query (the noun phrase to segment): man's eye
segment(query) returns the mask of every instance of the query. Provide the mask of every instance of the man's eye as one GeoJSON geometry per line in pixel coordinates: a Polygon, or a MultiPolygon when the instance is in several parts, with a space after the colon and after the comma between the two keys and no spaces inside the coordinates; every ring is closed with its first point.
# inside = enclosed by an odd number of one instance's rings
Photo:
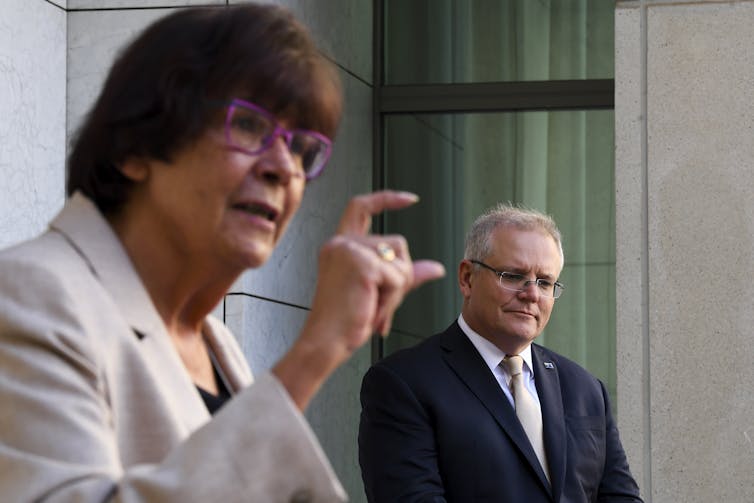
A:
{"type": "Polygon", "coordinates": [[[504,281],[508,282],[515,283],[521,282],[525,280],[525,277],[523,275],[519,274],[505,272],[501,272],[501,277],[504,281]]]}

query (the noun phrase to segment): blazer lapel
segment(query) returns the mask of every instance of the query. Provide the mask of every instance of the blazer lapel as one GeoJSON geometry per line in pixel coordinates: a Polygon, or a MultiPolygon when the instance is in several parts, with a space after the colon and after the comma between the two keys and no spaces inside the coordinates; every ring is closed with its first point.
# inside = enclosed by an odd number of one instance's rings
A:
{"type": "Polygon", "coordinates": [[[532,344],[532,353],[535,382],[542,412],[544,441],[550,473],[552,488],[553,499],[557,503],[562,493],[565,475],[566,436],[564,412],[558,369],[545,353],[542,347],[532,344]]]}
{"type": "Polygon", "coordinates": [[[188,433],[194,431],[209,420],[209,414],[185,367],[180,360],[163,323],[118,237],[91,201],[77,192],[69,199],[64,208],[50,225],[51,229],[62,234],[87,264],[89,268],[108,292],[126,322],[135,333],[131,335],[137,340],[145,361],[154,372],[158,385],[163,391],[165,401],[173,410],[174,416],[182,421],[188,433]]]}
{"type": "Polygon", "coordinates": [[[548,481],[524,430],[519,421],[512,406],[484,361],[468,338],[460,328],[456,322],[442,334],[440,344],[446,351],[444,356],[447,363],[458,376],[468,387],[473,394],[480,400],[538,475],[541,483],[549,491],[551,490],[548,481]]]}
{"type": "Polygon", "coordinates": [[[213,352],[222,371],[229,382],[230,390],[233,394],[250,385],[253,381],[253,376],[249,367],[244,357],[233,336],[230,332],[220,321],[210,316],[205,319],[203,330],[204,337],[213,352]]]}

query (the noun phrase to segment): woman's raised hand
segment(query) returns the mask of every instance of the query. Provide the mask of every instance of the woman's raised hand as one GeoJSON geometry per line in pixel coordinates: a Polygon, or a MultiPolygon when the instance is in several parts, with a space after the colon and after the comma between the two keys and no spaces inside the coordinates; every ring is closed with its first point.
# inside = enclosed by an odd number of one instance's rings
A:
{"type": "Polygon", "coordinates": [[[441,263],[428,260],[412,262],[406,241],[401,235],[375,235],[369,234],[372,217],[386,210],[402,209],[417,202],[419,198],[413,193],[394,191],[382,191],[354,197],[345,210],[338,228],[338,235],[324,246],[320,258],[320,274],[324,273],[323,265],[336,280],[336,271],[341,265],[341,258],[352,268],[359,269],[350,271],[341,280],[351,297],[345,300],[342,295],[343,291],[338,288],[329,289],[324,281],[325,289],[322,293],[323,298],[339,299],[350,307],[350,321],[354,323],[353,330],[365,332],[358,335],[351,341],[354,348],[360,346],[373,333],[388,334],[394,313],[407,293],[427,281],[441,277],[446,273],[441,263]]]}
{"type": "Polygon", "coordinates": [[[418,201],[418,197],[411,193],[396,191],[381,191],[354,197],[349,203],[341,219],[336,235],[323,245],[320,252],[317,285],[310,314],[299,338],[292,349],[273,370],[302,410],[327,376],[370,338],[373,333],[385,335],[389,332],[394,314],[408,292],[426,282],[443,276],[446,270],[439,262],[428,260],[412,261],[406,241],[401,235],[374,235],[369,233],[372,217],[384,211],[404,208],[418,201]]]}

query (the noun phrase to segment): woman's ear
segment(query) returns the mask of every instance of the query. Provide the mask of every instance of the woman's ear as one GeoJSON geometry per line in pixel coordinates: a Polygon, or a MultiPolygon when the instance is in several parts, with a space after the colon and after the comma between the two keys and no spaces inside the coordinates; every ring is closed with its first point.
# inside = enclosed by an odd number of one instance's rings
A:
{"type": "Polygon", "coordinates": [[[149,163],[147,160],[140,158],[129,158],[120,165],[119,171],[127,178],[133,182],[137,183],[145,181],[148,177],[150,168],[149,163]]]}

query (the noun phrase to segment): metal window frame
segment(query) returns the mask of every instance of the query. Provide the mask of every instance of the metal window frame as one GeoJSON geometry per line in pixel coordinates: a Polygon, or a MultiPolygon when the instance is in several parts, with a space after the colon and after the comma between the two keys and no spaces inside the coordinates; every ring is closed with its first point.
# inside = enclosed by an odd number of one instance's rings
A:
{"type": "Polygon", "coordinates": [[[439,113],[459,113],[546,110],[603,109],[614,108],[614,79],[592,79],[590,80],[570,80],[447,84],[411,85],[382,85],[375,89],[377,112],[382,115],[390,114],[439,113]]]}
{"type": "MultiPolygon", "coordinates": [[[[483,113],[488,112],[575,110],[614,109],[614,97],[615,83],[614,79],[565,80],[437,84],[385,85],[383,72],[384,56],[384,4],[383,0],[374,0],[373,5],[373,121],[373,187],[376,191],[384,187],[385,173],[383,163],[383,134],[386,115],[415,114],[483,113]]],[[[372,338],[371,355],[373,363],[382,358],[384,352],[383,337],[376,335],[372,338]]],[[[380,233],[385,229],[385,215],[375,216],[373,223],[375,232],[380,233]]]]}

